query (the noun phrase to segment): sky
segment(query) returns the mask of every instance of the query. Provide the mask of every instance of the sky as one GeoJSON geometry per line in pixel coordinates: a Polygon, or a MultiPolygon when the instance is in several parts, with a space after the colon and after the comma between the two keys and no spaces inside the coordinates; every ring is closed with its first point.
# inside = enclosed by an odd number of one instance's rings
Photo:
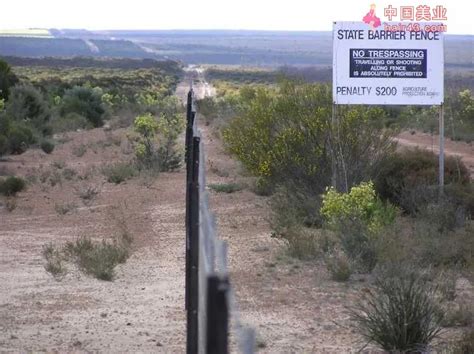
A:
{"type": "Polygon", "coordinates": [[[237,29],[327,31],[331,30],[333,21],[361,21],[362,17],[369,11],[371,2],[376,4],[376,14],[384,21],[389,21],[384,15],[384,8],[390,5],[394,7],[428,5],[431,11],[437,4],[445,7],[449,34],[474,34],[474,0],[403,0],[391,1],[331,0],[327,1],[315,0],[231,0],[164,0],[79,0],[2,0],[0,16],[0,29],[48,28],[121,29],[237,29]]]}

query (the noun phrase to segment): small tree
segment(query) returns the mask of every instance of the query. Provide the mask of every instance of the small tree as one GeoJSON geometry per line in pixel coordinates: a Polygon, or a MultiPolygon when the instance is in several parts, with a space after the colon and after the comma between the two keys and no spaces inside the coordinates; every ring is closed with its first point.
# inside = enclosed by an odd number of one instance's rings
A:
{"type": "Polygon", "coordinates": [[[156,151],[154,141],[159,125],[155,118],[149,113],[136,117],[134,124],[134,129],[140,136],[140,140],[135,148],[135,152],[138,160],[146,166],[151,167],[155,159],[156,151]]]}
{"type": "Polygon", "coordinates": [[[6,107],[6,112],[9,117],[15,121],[21,121],[33,126],[41,132],[43,132],[45,125],[49,120],[51,115],[48,104],[39,90],[32,86],[28,85],[20,85],[11,89],[10,97],[6,107]]]}
{"type": "Polygon", "coordinates": [[[5,60],[0,59],[0,99],[7,100],[9,96],[10,92],[10,88],[15,85],[19,81],[15,74],[13,73],[9,64],[5,60]]]}
{"type": "Polygon", "coordinates": [[[105,111],[102,105],[102,100],[100,90],[95,90],[91,88],[78,86],[66,91],[63,97],[60,112],[64,116],[70,113],[76,113],[83,116],[95,127],[99,127],[103,125],[103,118],[105,111]]]}

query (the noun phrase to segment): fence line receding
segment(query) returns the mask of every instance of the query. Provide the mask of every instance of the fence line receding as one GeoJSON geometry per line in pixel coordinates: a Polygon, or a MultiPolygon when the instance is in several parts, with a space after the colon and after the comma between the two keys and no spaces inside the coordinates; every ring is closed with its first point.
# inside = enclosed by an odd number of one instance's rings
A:
{"type": "Polygon", "coordinates": [[[229,337],[234,341],[239,352],[246,354],[254,353],[255,343],[255,332],[253,328],[242,324],[229,275],[227,263],[227,244],[217,238],[215,218],[209,207],[209,198],[206,189],[206,179],[204,146],[197,125],[197,115],[194,94],[192,86],[187,97],[187,105],[186,110],[187,122],[185,143],[186,181],[186,251],[185,306],[187,317],[187,354],[203,353],[224,354],[229,353],[229,337]]]}

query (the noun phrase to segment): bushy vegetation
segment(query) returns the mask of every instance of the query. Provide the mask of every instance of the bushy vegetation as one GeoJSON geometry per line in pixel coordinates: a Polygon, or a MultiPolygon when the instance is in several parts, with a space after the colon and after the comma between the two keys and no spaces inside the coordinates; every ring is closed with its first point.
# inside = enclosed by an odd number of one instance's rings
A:
{"type": "MultiPolygon", "coordinates": [[[[151,112],[158,116],[163,113],[170,119],[169,108],[174,107],[169,96],[173,93],[181,74],[180,64],[170,61],[141,60],[121,59],[97,60],[90,58],[58,59],[50,58],[46,59],[8,58],[19,66],[12,68],[6,61],[0,60],[0,91],[0,156],[10,154],[21,154],[31,146],[41,147],[45,152],[52,151],[51,144],[47,143],[53,133],[93,128],[102,126],[105,120],[113,116],[117,122],[125,121],[127,127],[132,124],[133,120],[122,118],[146,112],[151,112]]],[[[164,155],[170,150],[163,144],[164,155]]]]}
{"type": "Polygon", "coordinates": [[[436,288],[425,278],[416,272],[409,271],[401,276],[399,272],[392,273],[384,272],[376,278],[373,289],[367,291],[364,297],[352,310],[352,318],[355,323],[355,329],[359,332],[370,342],[377,343],[382,348],[388,351],[411,352],[423,352],[427,351],[432,340],[440,334],[444,314],[435,296],[436,288]]]}
{"type": "Polygon", "coordinates": [[[158,118],[149,113],[136,117],[134,124],[134,131],[139,135],[135,144],[135,153],[139,169],[151,169],[161,172],[168,171],[172,171],[180,167],[182,159],[181,151],[177,147],[177,138],[184,128],[184,120],[178,113],[177,102],[174,101],[162,108],[158,118]]]}
{"type": "Polygon", "coordinates": [[[93,127],[99,127],[103,125],[103,118],[105,111],[102,105],[101,94],[101,90],[96,90],[86,87],[79,87],[77,86],[65,91],[61,104],[60,112],[62,116],[66,116],[68,114],[74,113],[84,117],[90,122],[93,127]]]}
{"type": "Polygon", "coordinates": [[[228,194],[240,191],[243,189],[243,186],[239,184],[235,183],[224,183],[220,184],[209,184],[208,187],[212,190],[219,193],[228,193],[228,194]]]}
{"type": "Polygon", "coordinates": [[[61,247],[56,246],[50,243],[43,247],[43,256],[46,262],[45,266],[45,270],[57,278],[67,273],[67,263],[73,263],[82,271],[100,280],[112,281],[115,275],[115,269],[118,264],[125,263],[130,255],[131,244],[133,240],[126,227],[121,230],[121,232],[111,239],[97,242],[88,237],[81,237],[72,242],[68,242],[61,247]]]}
{"type": "Polygon", "coordinates": [[[26,183],[22,178],[18,177],[11,176],[4,179],[0,179],[0,194],[4,195],[5,196],[14,196],[26,188],[26,183]]]}

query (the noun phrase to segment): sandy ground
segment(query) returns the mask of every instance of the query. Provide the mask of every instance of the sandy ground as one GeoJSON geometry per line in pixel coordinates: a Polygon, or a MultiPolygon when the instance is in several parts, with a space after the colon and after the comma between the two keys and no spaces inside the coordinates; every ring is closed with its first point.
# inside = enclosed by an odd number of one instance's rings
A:
{"type": "MultiPolygon", "coordinates": [[[[137,177],[119,185],[107,183],[100,172],[100,167],[115,160],[129,158],[123,130],[105,132],[102,128],[91,131],[70,133],[67,140],[49,156],[35,149],[0,163],[0,173],[40,176],[47,171],[60,173],[67,168],[75,169],[79,175],[53,187],[49,181],[33,183],[17,197],[17,208],[9,213],[2,199],[0,210],[0,352],[46,351],[51,352],[155,352],[178,353],[185,351],[184,272],[184,171],[160,174],[156,179],[137,177]],[[114,282],[103,282],[84,275],[70,267],[68,274],[58,282],[45,271],[41,251],[43,245],[52,242],[60,244],[86,234],[95,238],[109,237],[118,231],[117,220],[124,214],[127,226],[134,239],[132,258],[118,268],[114,282]],[[83,205],[76,190],[85,184],[94,185],[101,191],[90,206],[83,205]],[[63,216],[54,211],[57,203],[73,202],[77,204],[77,210],[63,216]],[[88,151],[81,157],[75,157],[72,150],[80,144],[88,145],[88,151]]],[[[314,352],[323,353],[345,353],[358,351],[365,344],[347,325],[348,316],[346,307],[356,295],[368,285],[364,277],[357,277],[343,284],[332,281],[323,264],[297,261],[286,256],[281,241],[270,237],[271,232],[267,219],[269,211],[267,198],[257,196],[247,188],[232,194],[211,192],[210,203],[217,216],[218,233],[229,245],[229,265],[242,319],[256,328],[260,351],[267,353],[314,352]]],[[[222,144],[209,127],[201,125],[207,160],[208,183],[248,182],[239,165],[225,154],[222,144]]],[[[199,98],[212,93],[207,85],[203,81],[194,87],[199,98]]],[[[458,283],[460,294],[472,295],[472,284],[458,283]]],[[[177,89],[177,96],[185,97],[190,82],[183,82],[177,89]]]]}
{"type": "Polygon", "coordinates": [[[3,204],[0,208],[0,347],[0,352],[6,351],[23,352],[27,351],[68,352],[78,351],[125,352],[183,352],[185,347],[183,299],[184,269],[183,247],[184,231],[184,173],[164,173],[152,181],[138,177],[119,185],[107,183],[98,169],[106,163],[124,158],[121,148],[114,144],[104,147],[109,140],[120,141],[123,131],[108,133],[97,130],[68,134],[69,141],[60,146],[49,156],[35,149],[0,164],[3,171],[24,176],[37,175],[50,170],[62,172],[67,168],[75,169],[79,176],[90,175],[87,180],[81,182],[77,176],[71,181],[64,180],[53,187],[48,183],[35,182],[17,197],[17,208],[9,213],[3,204]],[[44,261],[41,254],[43,245],[52,242],[58,245],[84,235],[99,239],[109,237],[118,231],[117,220],[125,216],[127,228],[134,238],[133,253],[128,262],[118,267],[116,280],[112,282],[100,281],[84,275],[70,267],[69,273],[58,282],[44,270],[44,261]],[[101,191],[90,206],[84,206],[76,191],[85,184],[97,187],[101,191]],[[59,215],[55,210],[55,204],[76,203],[77,209],[65,215],[59,215]],[[71,151],[80,143],[90,146],[84,156],[75,158],[71,151]],[[54,161],[67,165],[59,170],[51,165],[54,161]]]}

